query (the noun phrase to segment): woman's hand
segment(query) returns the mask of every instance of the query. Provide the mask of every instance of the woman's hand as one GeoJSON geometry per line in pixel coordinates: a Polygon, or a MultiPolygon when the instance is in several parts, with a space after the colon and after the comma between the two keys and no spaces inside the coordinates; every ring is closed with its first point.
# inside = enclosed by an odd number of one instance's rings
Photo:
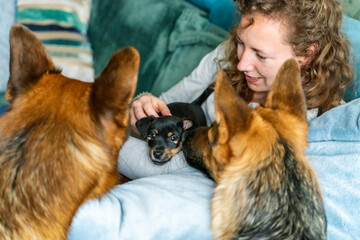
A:
{"type": "Polygon", "coordinates": [[[158,113],[161,113],[161,115],[171,115],[170,111],[167,106],[165,102],[158,98],[154,96],[150,95],[144,95],[134,101],[131,105],[130,112],[130,124],[133,131],[137,134],[139,134],[135,124],[139,119],[152,115],[156,117],[159,117],[158,113]]]}

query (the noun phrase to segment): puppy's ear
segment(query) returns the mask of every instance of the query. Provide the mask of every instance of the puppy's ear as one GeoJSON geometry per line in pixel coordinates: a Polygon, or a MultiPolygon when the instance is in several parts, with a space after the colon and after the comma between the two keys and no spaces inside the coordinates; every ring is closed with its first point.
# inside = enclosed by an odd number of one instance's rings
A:
{"type": "Polygon", "coordinates": [[[214,102],[215,108],[216,121],[218,128],[218,143],[222,144],[228,141],[232,133],[239,129],[247,129],[249,122],[251,111],[246,102],[242,99],[236,95],[234,88],[231,84],[227,76],[224,72],[219,72],[216,81],[214,102]]]}
{"type": "Polygon", "coordinates": [[[101,116],[107,118],[116,118],[120,125],[127,126],[129,115],[124,113],[129,110],[129,105],[135,91],[137,81],[140,57],[138,51],[132,47],[127,47],[116,52],[111,58],[105,69],[103,71],[100,76],[95,79],[95,82],[92,88],[91,103],[96,116],[101,116]]]}
{"type": "Polygon", "coordinates": [[[146,117],[139,119],[136,123],[137,130],[138,130],[141,136],[145,139],[147,138],[149,127],[151,123],[155,118],[155,117],[151,115],[151,116],[146,117]]]}
{"type": "Polygon", "coordinates": [[[6,99],[11,102],[19,94],[26,91],[31,84],[35,84],[41,77],[44,74],[48,72],[61,72],[55,68],[41,41],[26,27],[20,24],[16,24],[11,27],[10,34],[10,76],[7,87],[6,94],[6,99]]]}
{"type": "Polygon", "coordinates": [[[193,126],[193,122],[191,120],[187,119],[183,119],[182,122],[182,126],[184,130],[186,130],[192,127],[193,126]]]}
{"type": "Polygon", "coordinates": [[[282,65],[277,74],[271,89],[268,95],[265,103],[265,107],[268,108],[277,109],[285,111],[295,115],[305,120],[306,122],[306,114],[307,112],[305,96],[302,87],[301,82],[300,69],[295,59],[289,59],[282,65]]]}

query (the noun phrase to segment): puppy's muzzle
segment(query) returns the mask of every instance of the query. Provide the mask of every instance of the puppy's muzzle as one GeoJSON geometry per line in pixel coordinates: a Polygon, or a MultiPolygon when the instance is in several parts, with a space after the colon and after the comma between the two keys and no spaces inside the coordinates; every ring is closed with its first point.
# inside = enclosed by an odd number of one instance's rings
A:
{"type": "Polygon", "coordinates": [[[161,165],[169,161],[172,157],[173,156],[169,154],[169,150],[168,152],[165,147],[161,146],[159,146],[152,149],[151,148],[151,153],[150,155],[153,162],[158,165],[161,165]]]}

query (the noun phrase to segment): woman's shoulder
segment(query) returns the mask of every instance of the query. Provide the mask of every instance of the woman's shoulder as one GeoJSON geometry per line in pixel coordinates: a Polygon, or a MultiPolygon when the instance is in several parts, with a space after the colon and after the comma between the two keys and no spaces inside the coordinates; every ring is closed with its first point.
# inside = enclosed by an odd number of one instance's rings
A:
{"type": "Polygon", "coordinates": [[[192,71],[190,75],[184,78],[167,91],[160,95],[160,99],[164,100],[167,103],[178,101],[185,102],[190,102],[202,93],[214,80],[214,74],[221,69],[219,65],[218,66],[219,59],[223,59],[225,55],[225,50],[226,48],[224,43],[221,43],[213,50],[204,56],[197,67],[192,71]]]}
{"type": "Polygon", "coordinates": [[[214,50],[207,54],[204,58],[208,58],[215,64],[221,60],[225,59],[226,57],[226,41],[221,43],[220,43],[214,50]]]}
{"type": "Polygon", "coordinates": [[[226,47],[227,42],[226,41],[221,43],[213,50],[215,56],[218,58],[223,58],[225,57],[225,53],[226,47]]]}
{"type": "Polygon", "coordinates": [[[211,66],[211,68],[216,68],[217,62],[220,60],[225,58],[226,44],[226,42],[222,42],[224,43],[221,43],[214,49],[210,52],[205,55],[200,62],[198,66],[199,67],[206,65],[204,66],[211,66]]]}

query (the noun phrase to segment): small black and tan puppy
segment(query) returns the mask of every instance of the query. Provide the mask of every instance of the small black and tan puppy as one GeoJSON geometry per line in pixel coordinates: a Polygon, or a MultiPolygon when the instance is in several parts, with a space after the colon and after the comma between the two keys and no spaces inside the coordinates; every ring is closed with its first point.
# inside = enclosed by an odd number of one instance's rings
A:
{"type": "Polygon", "coordinates": [[[175,102],[167,105],[172,115],[170,116],[162,116],[158,117],[150,116],[141,119],[136,122],[136,127],[143,138],[147,140],[149,148],[149,153],[150,157],[154,163],[159,165],[167,162],[177,153],[182,149],[182,141],[183,133],[187,130],[194,129],[201,126],[206,126],[206,119],[202,109],[201,105],[213,91],[213,83],[202,93],[200,97],[195,100],[191,103],[175,102]]]}

